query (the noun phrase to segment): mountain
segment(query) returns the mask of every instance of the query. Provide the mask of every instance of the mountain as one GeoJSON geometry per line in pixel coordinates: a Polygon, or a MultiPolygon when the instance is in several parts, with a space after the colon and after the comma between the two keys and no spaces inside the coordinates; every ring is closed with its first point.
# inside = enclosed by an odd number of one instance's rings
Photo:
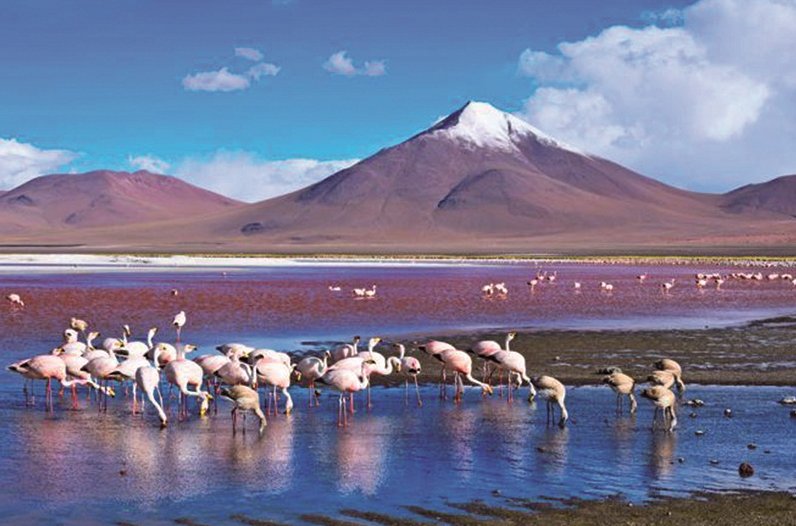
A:
{"type": "Polygon", "coordinates": [[[746,185],[723,195],[721,201],[721,208],[736,213],[742,213],[752,211],[761,211],[784,215],[791,218],[796,217],[796,175],[786,175],[764,183],[746,185]]]}
{"type": "Polygon", "coordinates": [[[25,233],[39,229],[74,230],[92,227],[118,226],[188,217],[230,209],[239,206],[239,202],[189,184],[177,178],[143,171],[134,172],[95,171],[81,174],[57,174],[38,177],[0,195],[0,233],[25,233]]]}
{"type": "Polygon", "coordinates": [[[243,208],[215,219],[208,227],[217,235],[249,237],[251,243],[285,245],[381,245],[442,247],[446,245],[511,246],[514,240],[555,236],[588,238],[598,233],[621,239],[626,231],[637,241],[650,237],[650,232],[690,231],[709,235],[730,215],[717,208],[717,196],[684,191],[653,180],[600,157],[590,155],[551,138],[524,121],[484,103],[471,102],[427,130],[398,145],[382,151],[305,189],[243,208]]]}

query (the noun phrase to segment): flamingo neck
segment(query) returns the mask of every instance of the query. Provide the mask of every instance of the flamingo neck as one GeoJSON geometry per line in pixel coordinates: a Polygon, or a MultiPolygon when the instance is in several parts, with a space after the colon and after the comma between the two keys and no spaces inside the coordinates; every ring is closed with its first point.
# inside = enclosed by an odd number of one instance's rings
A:
{"type": "Polygon", "coordinates": [[[512,339],[510,335],[507,335],[505,341],[505,351],[509,352],[510,350],[510,345],[511,339],[512,339]]]}
{"type": "Polygon", "coordinates": [[[158,370],[159,368],[159,356],[161,351],[160,350],[159,346],[156,346],[153,351],[153,364],[155,369],[158,370]]]}

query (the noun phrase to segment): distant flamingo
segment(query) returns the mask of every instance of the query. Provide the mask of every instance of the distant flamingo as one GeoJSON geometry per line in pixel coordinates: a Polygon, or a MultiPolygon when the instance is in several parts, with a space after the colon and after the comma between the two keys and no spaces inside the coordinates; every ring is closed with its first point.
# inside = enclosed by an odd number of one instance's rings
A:
{"type": "Polygon", "coordinates": [[[10,302],[13,307],[24,308],[25,304],[20,295],[15,293],[11,293],[6,296],[6,300],[10,302]]]}
{"type": "Polygon", "coordinates": [[[664,293],[667,293],[674,287],[676,279],[674,278],[667,282],[663,282],[661,285],[661,288],[664,293]]]}
{"type": "Polygon", "coordinates": [[[527,284],[530,287],[532,294],[535,290],[535,288],[539,282],[539,279],[535,278],[528,281],[527,284]]]}
{"type": "Polygon", "coordinates": [[[602,291],[607,292],[609,293],[613,291],[614,287],[614,285],[603,281],[600,285],[602,291]]]}
{"type": "Polygon", "coordinates": [[[551,424],[554,418],[554,405],[558,405],[560,409],[561,415],[558,425],[563,428],[568,420],[568,412],[565,405],[566,389],[564,385],[556,379],[550,376],[541,376],[532,380],[538,391],[539,395],[547,401],[547,423],[551,424]]]}

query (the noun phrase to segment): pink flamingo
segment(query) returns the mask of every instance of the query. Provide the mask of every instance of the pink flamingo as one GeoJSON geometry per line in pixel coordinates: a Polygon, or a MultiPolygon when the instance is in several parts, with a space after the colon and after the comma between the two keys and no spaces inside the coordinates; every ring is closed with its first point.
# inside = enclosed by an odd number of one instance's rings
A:
{"type": "Polygon", "coordinates": [[[182,327],[184,326],[187,320],[186,315],[184,311],[180,311],[174,318],[172,324],[175,328],[177,337],[176,340],[179,345],[180,339],[182,327]]]}
{"type": "MultiPolygon", "coordinates": [[[[94,378],[107,389],[108,376],[119,364],[112,346],[110,346],[107,355],[98,354],[98,356],[89,360],[81,370],[88,372],[94,378]]],[[[107,411],[107,396],[104,396],[99,400],[98,409],[107,411]]]]}
{"type": "MultiPolygon", "coordinates": [[[[360,372],[356,373],[347,369],[335,369],[329,368],[323,376],[318,379],[319,382],[328,385],[336,390],[340,392],[338,408],[338,426],[347,426],[347,419],[345,407],[345,394],[348,393],[353,396],[353,393],[366,389],[369,383],[367,372],[368,365],[372,365],[372,360],[362,361],[360,372]]],[[[353,406],[351,410],[353,413],[353,406]]]]}
{"type": "MultiPolygon", "coordinates": [[[[115,391],[110,387],[101,386],[92,379],[90,373],[82,369],[89,361],[84,357],[62,353],[58,355],[64,362],[66,367],[67,375],[85,382],[85,384],[101,392],[105,396],[115,397],[115,391]]],[[[73,409],[78,409],[78,403],[76,389],[76,384],[72,384],[72,395],[73,409]]]]}
{"type": "MultiPolygon", "coordinates": [[[[394,348],[398,351],[402,370],[404,371],[406,376],[410,376],[413,378],[416,390],[417,400],[418,407],[422,407],[422,402],[419,390],[417,377],[421,372],[421,365],[418,359],[414,357],[409,357],[405,356],[405,346],[402,344],[394,344],[394,348]]],[[[408,377],[405,380],[405,403],[408,404],[408,377]]]]}
{"type": "Polygon", "coordinates": [[[315,389],[315,381],[324,374],[328,366],[328,360],[332,354],[328,351],[325,351],[322,359],[315,356],[309,356],[302,359],[296,366],[296,371],[299,381],[304,378],[308,381],[309,400],[309,406],[312,407],[314,401],[315,405],[319,405],[319,399],[317,391],[315,389]]]}
{"type": "Polygon", "coordinates": [[[34,379],[47,380],[46,391],[46,407],[49,411],[53,411],[52,389],[51,384],[52,380],[58,380],[63,387],[69,387],[75,384],[83,385],[87,382],[79,379],[67,380],[66,363],[59,357],[52,354],[35,356],[18,364],[18,367],[29,372],[34,379]]]}
{"type": "Polygon", "coordinates": [[[457,350],[452,345],[446,342],[432,340],[417,347],[420,351],[424,352],[439,361],[443,364],[440,376],[440,382],[439,386],[440,394],[440,398],[446,399],[447,395],[446,382],[446,363],[442,360],[441,355],[444,351],[457,350]]]}
{"type": "Polygon", "coordinates": [[[454,400],[461,403],[464,386],[461,376],[463,376],[472,383],[481,387],[482,391],[491,395],[494,392],[491,386],[475,379],[472,375],[472,360],[466,352],[455,349],[450,350],[441,351],[439,355],[442,362],[453,370],[454,374],[455,393],[454,400]]]}
{"type": "Polygon", "coordinates": [[[244,415],[244,424],[243,429],[245,435],[245,419],[246,411],[251,411],[260,419],[259,433],[263,432],[267,424],[266,416],[262,411],[260,407],[260,400],[259,395],[255,389],[245,385],[233,385],[235,386],[223,387],[220,392],[221,396],[233,402],[234,406],[231,412],[232,418],[233,434],[235,434],[237,429],[237,414],[240,410],[244,415]]]}
{"type": "Polygon", "coordinates": [[[294,366],[287,367],[284,363],[273,361],[263,358],[258,361],[254,366],[253,370],[256,377],[257,384],[261,383],[265,385],[273,388],[273,393],[269,393],[269,397],[265,412],[270,414],[271,398],[273,398],[273,414],[276,415],[277,411],[277,397],[276,392],[278,388],[286,398],[285,407],[285,414],[288,415],[292,412],[294,405],[288,390],[291,383],[291,376],[294,366]]]}
{"type": "Polygon", "coordinates": [[[353,340],[351,344],[343,344],[339,346],[332,350],[332,360],[336,362],[346,358],[356,356],[358,353],[358,345],[361,340],[361,336],[354,336],[353,340]]]}
{"type": "Polygon", "coordinates": [[[158,413],[162,427],[166,427],[168,420],[163,408],[162,397],[160,391],[159,350],[158,346],[154,346],[153,365],[146,365],[138,368],[135,372],[135,384],[149,400],[156,409],[158,413]],[[159,400],[155,400],[155,391],[157,391],[159,400]]]}
{"type": "Polygon", "coordinates": [[[195,346],[189,345],[178,347],[178,357],[167,365],[164,369],[165,376],[168,382],[178,388],[180,393],[181,412],[187,415],[187,396],[196,397],[201,399],[200,408],[200,416],[204,416],[207,412],[209,406],[209,402],[212,398],[210,394],[201,390],[203,379],[203,370],[198,364],[185,358],[186,347],[195,349],[195,346]],[[187,388],[192,385],[196,390],[192,391],[187,388]]]}

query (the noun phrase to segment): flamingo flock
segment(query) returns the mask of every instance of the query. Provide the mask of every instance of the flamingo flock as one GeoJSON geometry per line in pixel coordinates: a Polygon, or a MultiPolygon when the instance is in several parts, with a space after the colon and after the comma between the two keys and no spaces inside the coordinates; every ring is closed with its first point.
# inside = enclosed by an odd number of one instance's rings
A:
{"type": "MultiPolygon", "coordinates": [[[[370,390],[372,377],[401,374],[404,382],[405,403],[409,405],[409,382],[414,383],[417,407],[424,405],[417,380],[422,368],[419,358],[408,356],[405,344],[393,343],[390,350],[395,354],[387,356],[377,350],[382,338],[370,337],[365,349],[361,349],[362,338],[358,336],[319,355],[304,356],[295,363],[289,354],[270,349],[258,349],[239,343],[228,343],[217,346],[218,353],[188,358],[197,346],[181,343],[182,332],[188,320],[186,313],[180,310],[170,322],[175,331],[175,343],[155,342],[158,331],[155,327],[148,330],[145,341],[132,339],[131,327],[123,324],[119,337],[106,337],[98,348],[94,342],[101,336],[84,320],[72,317],[62,335],[62,343],[50,352],[10,364],[7,369],[25,378],[24,393],[28,404],[32,403],[31,381],[45,381],[45,409],[53,412],[53,381],[72,391],[72,408],[79,409],[77,386],[84,387],[96,396],[98,411],[107,411],[108,399],[132,388],[131,414],[143,414],[147,401],[154,408],[161,427],[167,426],[170,418],[161,385],[168,385],[167,403],[174,388],[178,398],[178,419],[189,418],[189,400],[196,399],[199,417],[204,417],[217,397],[230,401],[233,431],[237,430],[238,414],[245,416],[251,412],[258,420],[261,433],[267,424],[267,415],[290,414],[295,407],[289,389],[294,381],[305,381],[309,408],[321,405],[319,386],[326,386],[338,393],[338,426],[348,426],[350,414],[355,413],[354,394],[363,391],[367,393],[367,410],[373,407],[370,390]],[[279,409],[280,397],[284,399],[283,410],[279,409]],[[116,390],[108,382],[117,382],[116,390]]],[[[518,334],[509,331],[502,344],[491,340],[477,341],[467,350],[458,349],[450,343],[434,340],[416,345],[416,349],[440,363],[440,399],[448,398],[447,375],[453,375],[453,402],[462,403],[465,392],[465,382],[480,389],[484,397],[495,394],[494,377],[501,397],[505,388],[507,402],[512,403],[517,392],[527,385],[527,402],[532,403],[539,399],[546,403],[548,424],[565,426],[569,418],[564,384],[550,375],[529,376],[525,356],[509,347],[518,334]],[[481,379],[475,377],[474,360],[481,361],[481,379]]],[[[676,426],[676,396],[686,390],[680,365],[669,358],[654,363],[655,369],[646,377],[650,385],[639,394],[654,404],[653,429],[657,426],[660,413],[664,428],[671,432],[676,426]]],[[[617,395],[616,410],[622,413],[624,398],[629,399],[631,413],[637,412],[636,380],[616,368],[608,368],[603,380],[617,395]]],[[[489,283],[486,294],[508,294],[506,283],[489,283]]],[[[540,273],[531,281],[553,283],[557,273],[540,273]]],[[[371,289],[354,289],[354,294],[367,297],[376,290],[375,284],[371,289]]],[[[7,297],[14,305],[25,306],[18,294],[7,297]]],[[[603,281],[600,289],[610,292],[614,286],[603,281]]],[[[718,281],[721,277],[706,275],[696,279],[718,281]]],[[[646,273],[637,277],[641,284],[648,278],[646,273]]]]}

